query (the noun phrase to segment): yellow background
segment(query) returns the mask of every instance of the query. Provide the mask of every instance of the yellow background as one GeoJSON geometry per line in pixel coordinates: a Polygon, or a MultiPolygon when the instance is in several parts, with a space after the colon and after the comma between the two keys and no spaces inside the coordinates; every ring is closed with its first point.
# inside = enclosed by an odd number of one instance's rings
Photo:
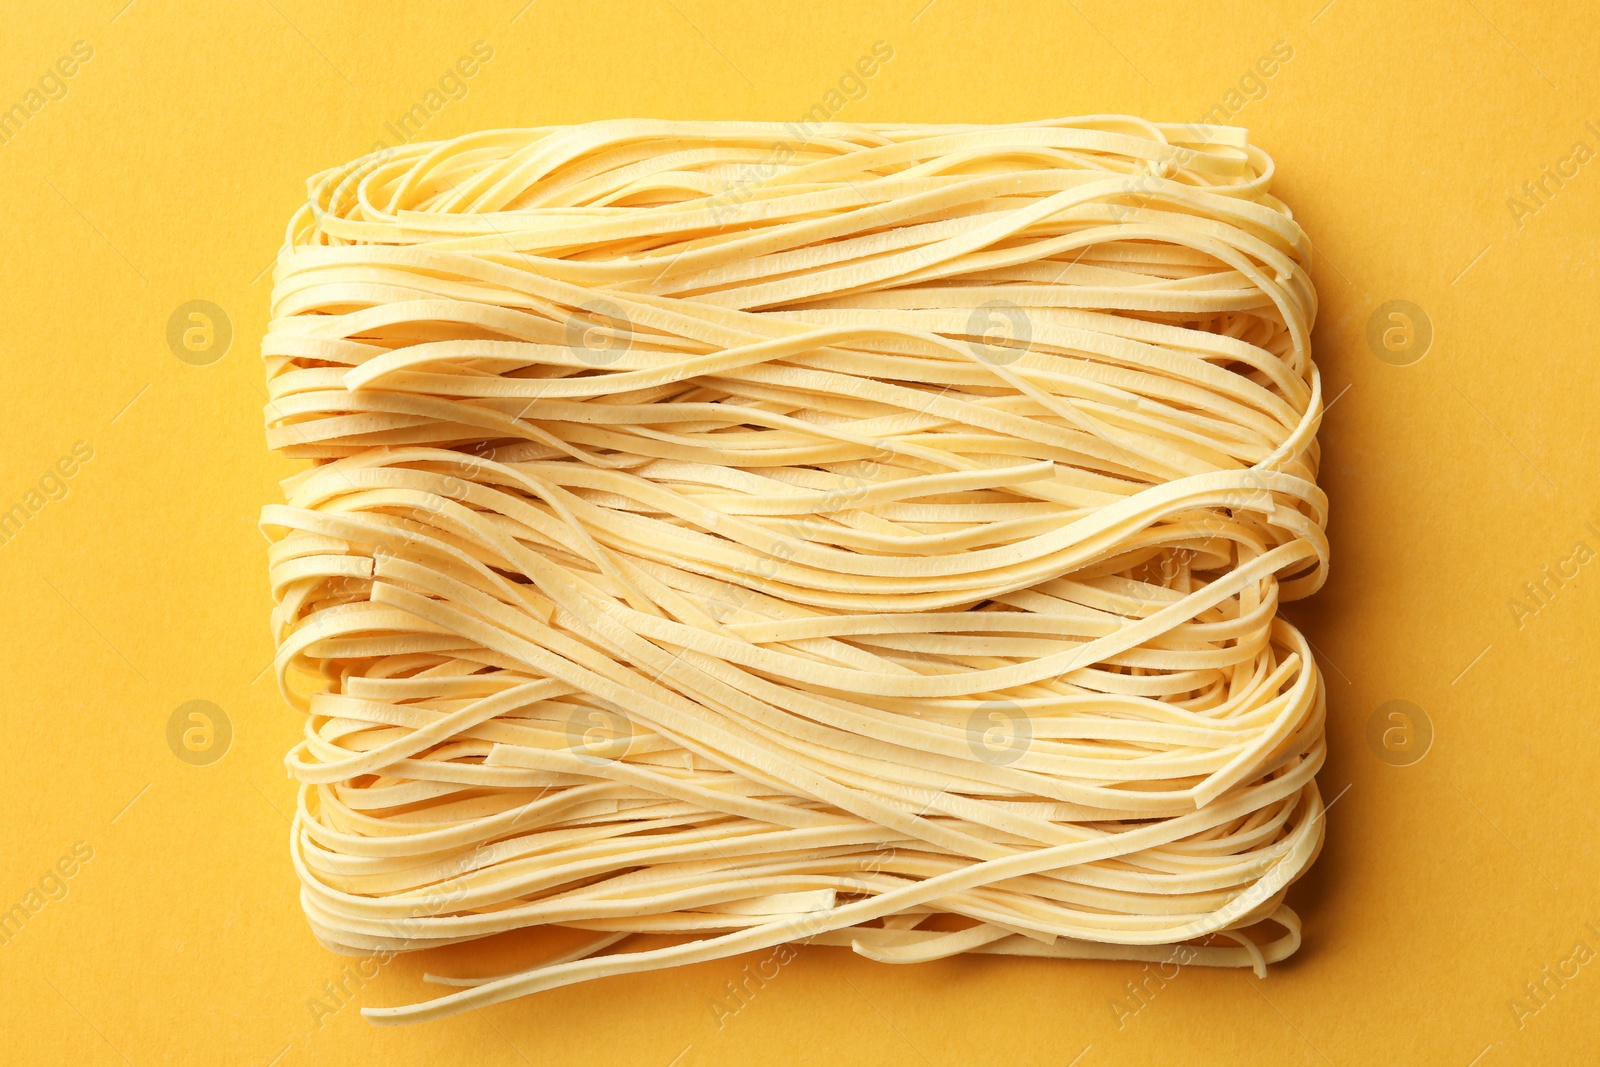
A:
{"type": "MultiPolygon", "coordinates": [[[[208,7],[158,0],[13,6],[0,37],[0,108],[16,103],[80,39],[95,53],[0,151],[5,224],[0,270],[0,510],[20,502],[79,440],[94,454],[0,551],[0,670],[8,757],[0,782],[0,910],[21,901],[78,841],[94,855],[0,952],[0,1061],[87,1064],[574,1063],[1078,1063],[1500,1064],[1589,1061],[1600,1034],[1600,960],[1547,988],[1536,1013],[1523,988],[1585,944],[1600,953],[1600,815],[1595,782],[1600,560],[1575,561],[1576,542],[1598,551],[1596,274],[1600,159],[1519,218],[1506,201],[1600,127],[1600,45],[1592,5],[1476,0],[1352,0],[1184,5],[1097,0],[730,4],[701,0],[372,3],[248,0],[208,7]],[[622,116],[799,119],[880,39],[895,53],[840,120],[1000,121],[1115,110],[1192,121],[1222,102],[1277,41],[1294,52],[1235,117],[1279,163],[1277,188],[1313,236],[1322,312],[1314,338],[1332,406],[1322,432],[1335,564],[1324,592],[1287,610],[1319,648],[1330,694],[1327,849],[1290,898],[1306,919],[1306,946],[1267,979],[1188,967],[1129,1015],[1139,965],[987,958],[896,969],[823,948],[805,950],[722,1026],[711,1006],[746,958],[561,990],[419,1028],[373,1029],[349,1005],[317,1025],[308,1005],[348,962],[317,947],[301,917],[285,845],[294,792],[279,762],[301,727],[272,688],[264,544],[255,517],[293,467],[264,448],[260,360],[273,257],[308,174],[365,152],[480,39],[495,53],[422,135],[622,116]],[[191,299],[214,300],[232,321],[232,349],[207,367],[180,362],[165,341],[168,315],[191,299]],[[168,716],[194,698],[220,705],[235,728],[230,749],[209,767],[181,762],[166,742],[168,716]],[[1430,351],[1410,366],[1381,361],[1366,340],[1373,309],[1396,298],[1418,304],[1434,329],[1430,351]],[[1368,743],[1368,718],[1391,699],[1417,704],[1435,732],[1425,759],[1395,767],[1368,743]],[[1575,569],[1534,612],[1509,605],[1548,566],[1575,569]]],[[[354,996],[364,1006],[415,1000],[426,960],[397,959],[354,996]]],[[[458,950],[438,968],[499,965],[458,950]]]]}

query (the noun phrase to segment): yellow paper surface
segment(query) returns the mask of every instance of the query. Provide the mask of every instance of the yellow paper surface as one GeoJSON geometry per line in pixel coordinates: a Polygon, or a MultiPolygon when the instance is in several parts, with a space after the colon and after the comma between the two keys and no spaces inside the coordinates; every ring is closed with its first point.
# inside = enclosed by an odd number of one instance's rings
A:
{"type": "Polygon", "coordinates": [[[0,110],[0,177],[6,200],[1,278],[0,509],[23,507],[0,543],[0,667],[9,758],[0,779],[0,909],[23,908],[0,940],[0,1061],[36,1064],[626,1063],[656,1067],[714,1064],[1517,1063],[1587,1062],[1600,1035],[1600,906],[1594,678],[1600,611],[1596,254],[1600,217],[1600,40],[1589,5],[1459,0],[1171,4],[1101,0],[731,4],[701,0],[373,3],[253,0],[230,4],[103,1],[12,6],[0,38],[0,110]],[[841,120],[993,122],[1104,111],[1245,124],[1280,166],[1276,189],[1312,234],[1322,311],[1314,338],[1331,406],[1322,434],[1335,566],[1322,594],[1286,609],[1317,645],[1330,691],[1327,848],[1290,899],[1306,919],[1306,946],[1267,978],[1190,968],[1161,976],[1137,964],[974,958],[897,969],[817,947],[780,966],[761,955],[571,988],[414,1029],[371,1029],[357,1008],[417,999],[424,969],[480,974],[513,968],[539,940],[363,965],[317,947],[301,916],[285,843],[295,795],[280,762],[301,728],[271,684],[265,549],[255,518],[294,466],[264,448],[260,358],[273,257],[309,174],[397,139],[624,116],[798,120],[819,110],[841,120]],[[879,41],[893,52],[869,79],[850,74],[879,41]]]}

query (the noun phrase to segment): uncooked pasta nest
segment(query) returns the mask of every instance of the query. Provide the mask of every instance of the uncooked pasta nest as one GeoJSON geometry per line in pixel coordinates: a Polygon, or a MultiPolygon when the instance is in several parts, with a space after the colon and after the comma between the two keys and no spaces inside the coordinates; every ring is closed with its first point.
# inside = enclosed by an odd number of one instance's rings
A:
{"type": "Polygon", "coordinates": [[[1305,234],[1269,190],[1273,165],[1240,129],[1100,116],[1008,125],[823,125],[802,142],[779,123],[630,121],[499,131],[382,151],[315,176],[277,264],[266,357],[270,445],[314,464],[285,481],[286,503],[266,506],[279,684],[306,727],[286,763],[301,786],[291,848],[311,929],[331,949],[360,956],[447,945],[539,925],[570,930],[516,973],[432,979],[454,988],[426,1003],[364,1010],[377,1023],[430,1019],[577,982],[706,961],[798,941],[901,964],[973,952],[1252,967],[1258,972],[1297,949],[1301,926],[1284,893],[1315,859],[1323,837],[1324,688],[1306,641],[1277,608],[1320,587],[1327,566],[1326,499],[1315,483],[1321,391],[1309,341],[1315,306],[1305,234]]]}

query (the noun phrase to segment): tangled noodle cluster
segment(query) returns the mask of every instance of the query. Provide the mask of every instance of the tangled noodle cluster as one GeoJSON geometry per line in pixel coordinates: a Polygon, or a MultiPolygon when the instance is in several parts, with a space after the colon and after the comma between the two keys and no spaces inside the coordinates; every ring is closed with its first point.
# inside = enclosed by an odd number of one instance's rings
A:
{"type": "Polygon", "coordinates": [[[1104,116],[1004,126],[828,125],[800,144],[779,124],[634,121],[490,132],[382,152],[315,176],[277,267],[266,358],[270,444],[316,463],[285,482],[287,503],[266,507],[280,685],[307,722],[287,764],[302,785],[292,844],[306,914],[322,942],[352,954],[423,948],[544,924],[594,932],[578,950],[503,977],[441,979],[456,990],[420,1005],[367,1010],[377,1022],[420,1020],[606,975],[675,966],[802,940],[901,963],[971,952],[1155,960],[1260,968],[1297,948],[1300,922],[1282,900],[1322,843],[1323,687],[1306,642],[1276,608],[1319,587],[1327,566],[1326,499],[1315,483],[1320,390],[1308,343],[1315,307],[1304,234],[1269,189],[1271,161],[1236,128],[1175,126],[1104,116]]]}

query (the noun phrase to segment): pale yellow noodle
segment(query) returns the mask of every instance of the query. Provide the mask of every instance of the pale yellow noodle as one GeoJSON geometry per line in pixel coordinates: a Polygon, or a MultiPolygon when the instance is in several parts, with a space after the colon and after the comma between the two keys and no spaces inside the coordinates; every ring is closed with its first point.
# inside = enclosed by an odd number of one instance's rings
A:
{"type": "Polygon", "coordinates": [[[426,948],[546,923],[595,933],[587,945],[510,975],[438,980],[457,988],[421,1005],[364,1010],[377,1023],[428,1019],[571,983],[805,941],[901,963],[971,952],[1264,967],[1298,947],[1301,923],[1282,900],[1322,844],[1323,685],[1306,642],[1276,608],[1321,586],[1327,562],[1326,499],[1315,483],[1321,391],[1309,346],[1315,307],[1305,235],[1269,189],[1272,163],[1241,131],[1098,116],[1004,126],[824,125],[802,143],[779,124],[619,121],[481,134],[384,151],[315,176],[277,265],[266,360],[271,446],[316,464],[285,482],[286,504],[266,506],[280,687],[307,722],[287,765],[302,785],[291,846],[311,927],[329,948],[357,954],[426,948]]]}

